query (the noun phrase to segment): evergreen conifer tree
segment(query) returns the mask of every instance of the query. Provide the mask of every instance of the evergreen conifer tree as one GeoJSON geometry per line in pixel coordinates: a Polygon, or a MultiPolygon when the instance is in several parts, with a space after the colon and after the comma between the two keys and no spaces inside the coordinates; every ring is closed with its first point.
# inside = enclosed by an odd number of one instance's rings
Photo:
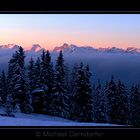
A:
{"type": "MultiPolygon", "coordinates": [[[[21,112],[27,113],[31,112],[32,108],[31,109],[30,98],[29,100],[30,95],[29,95],[27,86],[28,86],[27,80],[27,76],[25,71],[24,62],[25,56],[24,51],[22,47],[19,47],[18,51],[14,54],[9,63],[8,74],[8,94],[12,94],[7,97],[11,97],[8,99],[13,99],[12,104],[13,109],[19,105],[21,112]]],[[[7,101],[10,102],[12,101],[7,101]]]]}
{"type": "Polygon", "coordinates": [[[75,105],[77,112],[75,114],[77,120],[83,122],[89,122],[93,121],[93,101],[92,90],[90,82],[90,77],[91,75],[89,71],[89,67],[84,68],[83,63],[81,63],[79,69],[78,68],[78,73],[76,83],[77,87],[76,88],[76,92],[75,96],[76,102],[76,107],[75,105]]]}
{"type": "Polygon", "coordinates": [[[45,94],[45,101],[44,103],[45,107],[45,111],[48,112],[46,113],[51,115],[53,114],[52,112],[52,108],[53,104],[52,106],[53,94],[54,81],[54,77],[53,62],[52,64],[51,59],[50,52],[47,50],[45,58],[45,62],[46,66],[45,65],[46,70],[45,71],[45,81],[46,87],[47,87],[45,91],[46,91],[45,94]]]}
{"type": "Polygon", "coordinates": [[[63,117],[67,118],[68,114],[67,115],[68,107],[67,102],[68,96],[66,92],[65,77],[65,68],[63,54],[61,50],[60,52],[56,62],[54,77],[54,91],[52,99],[53,98],[52,104],[53,102],[53,113],[54,115],[63,117]]]}
{"type": "Polygon", "coordinates": [[[2,97],[2,103],[4,104],[6,102],[7,94],[7,85],[6,76],[4,71],[2,71],[1,78],[1,83],[3,96],[2,97]]]}
{"type": "Polygon", "coordinates": [[[74,64],[70,75],[70,88],[69,103],[69,109],[70,119],[75,120],[76,118],[75,113],[76,115],[77,110],[76,109],[76,101],[75,97],[76,93],[76,89],[77,85],[76,84],[78,73],[78,65],[76,64],[74,64]]]}
{"type": "Polygon", "coordinates": [[[128,97],[125,85],[120,81],[119,80],[117,87],[117,93],[116,100],[117,108],[116,113],[117,111],[116,116],[116,123],[119,124],[128,124],[129,114],[128,98],[128,97]]]}
{"type": "Polygon", "coordinates": [[[2,84],[1,74],[0,76],[0,105],[4,104],[3,103],[3,95],[4,97],[3,93],[3,89],[2,84]]]}
{"type": "Polygon", "coordinates": [[[131,121],[131,125],[133,125],[139,127],[140,125],[140,95],[139,86],[133,86],[131,89],[130,104],[130,108],[131,118],[130,116],[131,121]]]}
{"type": "Polygon", "coordinates": [[[45,93],[46,90],[47,92],[47,73],[46,75],[47,71],[47,66],[46,57],[46,53],[44,49],[43,49],[41,57],[40,66],[40,82],[41,86],[45,93]]]}
{"type": "Polygon", "coordinates": [[[29,87],[30,93],[32,93],[32,92],[35,88],[35,78],[36,76],[35,71],[35,67],[34,60],[31,58],[29,62],[28,69],[28,73],[29,87]]]}
{"type": "Polygon", "coordinates": [[[41,75],[41,62],[39,57],[38,57],[35,63],[35,75],[36,73],[35,80],[35,89],[42,89],[41,75]]]}
{"type": "Polygon", "coordinates": [[[106,116],[105,101],[105,97],[102,86],[101,85],[99,80],[98,83],[94,91],[93,92],[93,96],[94,102],[93,103],[94,117],[95,122],[101,123],[105,123],[106,121],[106,116]]]}
{"type": "Polygon", "coordinates": [[[107,109],[107,114],[109,119],[109,123],[117,123],[116,120],[116,116],[117,112],[116,112],[118,107],[117,104],[117,97],[116,99],[117,95],[117,87],[114,80],[114,79],[113,75],[112,78],[108,85],[107,90],[106,88],[107,103],[107,107],[106,105],[107,109]]]}

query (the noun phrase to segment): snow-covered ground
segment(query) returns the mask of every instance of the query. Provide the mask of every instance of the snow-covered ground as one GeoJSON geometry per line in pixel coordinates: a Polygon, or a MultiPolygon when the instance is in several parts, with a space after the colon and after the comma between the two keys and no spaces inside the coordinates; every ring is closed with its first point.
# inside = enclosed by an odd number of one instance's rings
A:
{"type": "Polygon", "coordinates": [[[34,114],[26,115],[28,114],[22,114],[18,113],[15,118],[10,117],[6,117],[0,116],[0,126],[116,126],[118,125],[106,124],[90,123],[84,123],[76,122],[72,121],[57,117],[44,115],[34,114]]]}
{"type": "MultiPolygon", "coordinates": [[[[117,126],[119,125],[107,124],[91,123],[82,123],[69,120],[58,117],[45,115],[39,114],[35,114],[33,113],[31,114],[15,113],[15,117],[10,117],[0,116],[0,126],[117,126]]],[[[3,109],[0,109],[0,113],[2,114],[4,113],[3,109]]]]}

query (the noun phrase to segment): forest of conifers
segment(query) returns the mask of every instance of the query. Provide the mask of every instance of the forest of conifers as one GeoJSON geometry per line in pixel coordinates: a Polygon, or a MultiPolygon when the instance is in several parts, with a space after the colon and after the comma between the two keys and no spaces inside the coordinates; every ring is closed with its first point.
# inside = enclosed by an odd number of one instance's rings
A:
{"type": "Polygon", "coordinates": [[[5,112],[9,115],[14,113],[18,109],[23,113],[31,113],[35,111],[32,105],[33,101],[32,97],[34,92],[39,90],[43,91],[43,101],[40,103],[43,104],[41,109],[45,114],[49,115],[62,117],[64,118],[81,122],[90,122],[105,123],[127,125],[140,126],[140,92],[139,85],[132,85],[131,87],[127,87],[121,80],[116,81],[114,77],[112,76],[110,81],[107,81],[105,85],[102,85],[99,79],[97,83],[92,84],[91,77],[95,75],[91,73],[89,65],[87,63],[86,65],[81,62],[70,67],[66,64],[63,56],[63,52],[61,50],[56,60],[56,62],[52,62],[50,52],[43,50],[41,56],[36,59],[31,58],[25,67],[25,59],[26,55],[23,48],[19,46],[19,48],[12,56],[9,62],[7,72],[2,71],[0,78],[0,105],[5,107],[5,112]]]}

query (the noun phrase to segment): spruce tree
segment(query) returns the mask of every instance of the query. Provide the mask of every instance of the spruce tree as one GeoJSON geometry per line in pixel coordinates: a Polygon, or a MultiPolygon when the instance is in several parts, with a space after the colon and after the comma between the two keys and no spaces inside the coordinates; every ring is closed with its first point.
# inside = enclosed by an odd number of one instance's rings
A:
{"type": "Polygon", "coordinates": [[[83,63],[81,63],[79,69],[78,68],[78,73],[76,83],[77,87],[76,88],[76,92],[75,97],[76,101],[76,105],[75,107],[77,111],[75,115],[77,120],[83,122],[89,122],[93,121],[93,101],[92,90],[90,82],[90,77],[91,75],[89,71],[89,67],[84,68],[83,63]]]}
{"type": "Polygon", "coordinates": [[[86,89],[86,93],[85,95],[87,99],[87,100],[85,108],[86,114],[86,121],[93,121],[93,95],[92,97],[93,93],[90,79],[92,75],[92,74],[89,68],[89,65],[86,65],[85,72],[86,80],[86,84],[85,82],[86,86],[85,85],[86,89]]]}
{"type": "Polygon", "coordinates": [[[28,113],[32,111],[31,107],[28,90],[27,86],[28,86],[26,73],[25,71],[24,62],[25,56],[24,51],[22,47],[19,47],[18,51],[14,54],[9,63],[8,74],[8,94],[12,94],[10,98],[10,99],[12,98],[13,99],[12,103],[14,108],[18,105],[19,105],[21,112],[28,113]]]}
{"type": "Polygon", "coordinates": [[[101,85],[99,80],[98,79],[98,83],[94,91],[93,92],[93,99],[94,99],[93,103],[94,117],[94,121],[98,123],[105,123],[106,121],[106,116],[105,101],[105,97],[102,86],[101,85]]]}
{"type": "Polygon", "coordinates": [[[45,56],[45,66],[46,64],[45,68],[46,68],[44,75],[45,73],[45,83],[47,88],[45,94],[45,100],[44,104],[45,108],[44,110],[45,110],[47,114],[51,115],[53,114],[52,111],[52,105],[53,107],[52,103],[53,95],[54,79],[54,75],[53,64],[51,61],[50,51],[49,53],[48,49],[45,56]]]}
{"type": "Polygon", "coordinates": [[[35,80],[35,89],[42,89],[41,75],[41,62],[39,57],[38,57],[35,63],[35,75],[36,73],[35,80]]]}
{"type": "Polygon", "coordinates": [[[47,66],[46,57],[46,53],[44,49],[43,49],[41,57],[40,66],[40,82],[41,86],[44,91],[47,91],[47,73],[46,75],[47,71],[47,66]]]}
{"type": "Polygon", "coordinates": [[[59,116],[67,118],[68,114],[67,116],[68,111],[67,113],[68,107],[67,102],[68,96],[66,92],[65,77],[65,68],[63,55],[61,50],[60,52],[56,62],[54,77],[54,91],[52,99],[53,98],[52,104],[53,102],[52,110],[53,108],[53,115],[59,116]]]}
{"type": "Polygon", "coordinates": [[[16,80],[15,88],[17,93],[18,101],[19,99],[20,108],[21,112],[28,113],[32,111],[30,100],[31,100],[30,98],[30,94],[28,90],[28,85],[27,81],[28,83],[27,76],[25,70],[25,65],[24,67],[25,63],[24,61],[25,57],[25,53],[22,47],[19,47],[19,49],[17,53],[16,54],[18,58],[17,61],[15,69],[15,82],[16,80]]]}
{"type": "Polygon", "coordinates": [[[0,77],[0,107],[3,103],[3,95],[4,97],[3,93],[3,89],[2,85],[1,74],[0,77]]]}
{"type": "Polygon", "coordinates": [[[0,104],[2,104],[2,105],[6,102],[7,90],[7,86],[5,73],[3,70],[0,76],[0,104]]]}
{"type": "Polygon", "coordinates": [[[131,89],[130,104],[130,113],[131,125],[133,125],[139,127],[140,125],[140,95],[139,86],[135,85],[137,86],[133,86],[131,89]]]}
{"type": "Polygon", "coordinates": [[[11,93],[8,93],[6,100],[5,107],[5,111],[8,116],[14,115],[13,114],[13,97],[11,93]]]}
{"type": "Polygon", "coordinates": [[[6,76],[4,71],[2,71],[1,76],[1,83],[3,96],[2,97],[2,103],[4,104],[6,102],[7,94],[7,85],[6,76]]]}
{"type": "Polygon", "coordinates": [[[106,81],[105,86],[101,87],[103,88],[103,93],[104,99],[103,97],[104,102],[104,106],[105,118],[105,122],[109,123],[110,122],[110,118],[108,114],[108,97],[107,96],[109,83],[110,82],[106,81]]]}
{"type": "Polygon", "coordinates": [[[7,96],[5,105],[6,109],[6,113],[9,115],[12,113],[16,105],[16,97],[15,99],[16,95],[13,91],[14,91],[13,88],[13,87],[15,83],[15,81],[13,81],[13,77],[14,69],[16,61],[16,57],[14,53],[8,64],[8,68],[7,83],[7,96]]]}
{"type": "Polygon", "coordinates": [[[30,93],[32,93],[32,92],[35,88],[35,78],[36,76],[35,71],[35,67],[34,60],[31,58],[29,62],[28,69],[28,73],[29,87],[30,93]]]}
{"type": "Polygon", "coordinates": [[[116,113],[116,123],[119,124],[128,124],[129,114],[128,98],[128,97],[125,85],[120,81],[119,80],[117,87],[117,91],[116,102],[117,106],[116,113]]]}
{"type": "Polygon", "coordinates": [[[76,93],[76,89],[77,85],[76,84],[78,73],[78,65],[76,64],[74,64],[72,68],[72,70],[70,76],[70,88],[69,103],[69,107],[70,119],[75,120],[76,118],[75,113],[76,115],[77,110],[76,109],[76,101],[75,97],[76,93]]]}
{"type": "Polygon", "coordinates": [[[65,82],[65,86],[67,97],[66,99],[65,97],[65,102],[67,106],[65,111],[67,112],[66,117],[68,120],[70,117],[70,104],[71,90],[71,84],[70,80],[71,82],[70,78],[71,80],[70,70],[68,65],[69,64],[65,65],[65,80],[64,78],[65,82]]]}
{"type": "Polygon", "coordinates": [[[17,94],[16,94],[14,86],[15,86],[16,82],[14,79],[15,69],[16,65],[17,57],[16,53],[14,53],[8,64],[8,68],[7,83],[7,92],[8,96],[7,94],[6,104],[6,108],[7,112],[14,112],[12,111],[15,109],[17,101],[17,94]],[[10,107],[10,111],[9,110],[10,107]]]}
{"type": "Polygon", "coordinates": [[[117,123],[116,118],[117,111],[116,113],[116,111],[118,107],[117,104],[117,97],[116,99],[117,95],[117,89],[114,79],[113,75],[112,78],[108,85],[107,90],[106,88],[107,103],[107,113],[109,120],[108,119],[109,123],[117,123]]]}

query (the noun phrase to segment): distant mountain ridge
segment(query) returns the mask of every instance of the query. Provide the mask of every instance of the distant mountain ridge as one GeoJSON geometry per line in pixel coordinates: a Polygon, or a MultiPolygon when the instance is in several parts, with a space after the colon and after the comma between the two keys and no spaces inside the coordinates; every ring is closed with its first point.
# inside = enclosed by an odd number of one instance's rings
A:
{"type": "Polygon", "coordinates": [[[72,44],[70,45],[66,44],[68,43],[64,43],[63,45],[59,47],[55,47],[53,50],[53,52],[56,52],[63,51],[64,53],[68,53],[81,52],[85,53],[86,52],[90,53],[95,52],[99,52],[114,53],[130,53],[134,54],[135,53],[140,54],[140,50],[139,48],[129,47],[125,49],[117,48],[117,47],[101,48],[95,48],[91,46],[80,46],[80,47],[72,44]]]}
{"type": "MultiPolygon", "coordinates": [[[[135,54],[140,54],[140,49],[138,48],[133,47],[129,47],[125,49],[118,48],[116,47],[100,48],[95,48],[91,46],[77,46],[77,45],[64,43],[62,46],[55,47],[51,52],[54,53],[58,53],[59,51],[63,51],[62,52],[67,54],[70,53],[68,54],[77,53],[91,53],[95,52],[110,53],[121,53],[126,54],[124,53],[135,54]]],[[[42,47],[38,44],[33,44],[31,48],[25,51],[29,53],[31,52],[32,53],[38,53],[42,52],[43,48],[45,51],[46,49],[42,47]]],[[[4,49],[8,50],[6,49],[14,50],[20,47],[18,46],[20,45],[13,44],[9,44],[7,45],[0,45],[0,49],[4,49]]]]}
{"type": "MultiPolygon", "coordinates": [[[[119,78],[123,81],[127,83],[128,85],[134,83],[140,83],[140,77],[139,79],[140,71],[140,49],[132,47],[126,48],[128,49],[123,49],[115,47],[105,48],[97,48],[90,46],[76,46],[78,45],[64,43],[62,46],[55,47],[51,52],[50,50],[52,61],[55,65],[55,63],[59,54],[59,51],[62,50],[64,55],[65,61],[65,63],[69,65],[70,69],[74,63],[80,64],[78,63],[82,62],[85,64],[89,64],[92,74],[93,72],[93,77],[92,82],[97,82],[100,78],[104,84],[113,74],[119,81],[119,78]]],[[[10,59],[15,52],[19,47],[19,45],[13,44],[10,44],[6,45],[0,45],[0,71],[4,69],[5,70],[7,71],[8,63],[10,59]]],[[[44,48],[38,44],[33,44],[31,48],[27,50],[26,48],[25,51],[25,55],[26,53],[25,61],[26,67],[31,58],[32,58],[36,61],[38,57],[40,58],[42,51],[44,48]]]]}
{"type": "Polygon", "coordinates": [[[20,46],[19,45],[13,44],[9,44],[5,45],[0,45],[0,48],[7,49],[16,49],[20,46]]]}
{"type": "Polygon", "coordinates": [[[35,52],[39,52],[43,50],[43,48],[38,44],[33,44],[30,50],[29,51],[35,52]]]}

